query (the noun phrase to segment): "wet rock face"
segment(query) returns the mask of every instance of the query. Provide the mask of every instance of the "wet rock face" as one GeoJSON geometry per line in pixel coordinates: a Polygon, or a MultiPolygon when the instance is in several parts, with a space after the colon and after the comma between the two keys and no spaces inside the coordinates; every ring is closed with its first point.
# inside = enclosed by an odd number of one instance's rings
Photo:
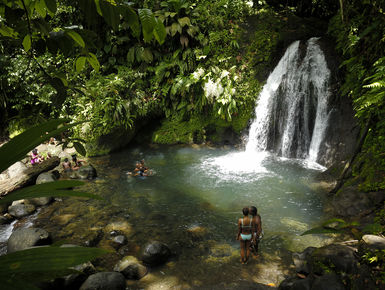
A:
{"type": "Polygon", "coordinates": [[[51,240],[48,232],[42,229],[36,228],[22,228],[17,230],[13,232],[8,241],[8,253],[10,253],[26,249],[30,247],[45,245],[50,244],[51,240]]]}
{"type": "Polygon", "coordinates": [[[163,243],[156,241],[154,241],[149,243],[143,248],[142,255],[142,261],[146,264],[153,266],[159,265],[164,263],[167,261],[171,254],[171,252],[167,245],[163,243]]]}
{"type": "Polygon", "coordinates": [[[92,290],[99,289],[120,290],[125,290],[126,288],[126,282],[124,277],[121,273],[115,272],[99,272],[88,277],[86,281],[84,282],[80,288],[80,290],[92,290]]]}

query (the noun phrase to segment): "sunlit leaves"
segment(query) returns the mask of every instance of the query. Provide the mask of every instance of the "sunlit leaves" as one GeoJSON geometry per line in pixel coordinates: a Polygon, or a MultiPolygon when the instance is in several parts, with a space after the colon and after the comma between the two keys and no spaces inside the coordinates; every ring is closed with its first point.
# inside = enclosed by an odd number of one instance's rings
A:
{"type": "Polygon", "coordinates": [[[30,49],[31,47],[31,36],[32,35],[28,34],[24,37],[22,44],[24,48],[24,49],[27,53],[30,49]]]}
{"type": "Polygon", "coordinates": [[[81,72],[83,69],[85,65],[87,58],[83,56],[81,56],[77,58],[76,63],[76,70],[77,72],[81,72]]]}
{"type": "Polygon", "coordinates": [[[17,38],[18,36],[18,34],[14,29],[4,25],[1,25],[0,27],[0,31],[1,35],[5,36],[6,37],[17,38]]]}
{"type": "Polygon", "coordinates": [[[97,59],[96,55],[92,53],[89,53],[88,58],[87,56],[87,61],[88,61],[95,71],[99,71],[100,67],[100,64],[98,60],[97,59]]]}
{"type": "Polygon", "coordinates": [[[66,30],[66,34],[72,38],[77,44],[83,48],[85,47],[85,43],[82,37],[76,32],[72,30],[66,30]]]}

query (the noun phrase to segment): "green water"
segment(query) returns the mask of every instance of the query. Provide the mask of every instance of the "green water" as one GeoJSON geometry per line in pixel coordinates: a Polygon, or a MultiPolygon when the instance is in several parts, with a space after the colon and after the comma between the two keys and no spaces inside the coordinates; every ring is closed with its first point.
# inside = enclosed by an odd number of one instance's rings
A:
{"type": "Polygon", "coordinates": [[[299,237],[301,233],[320,222],[323,218],[321,195],[312,191],[308,186],[319,171],[307,168],[298,160],[282,160],[263,154],[248,154],[227,149],[214,149],[206,147],[164,147],[142,148],[137,147],[107,156],[89,160],[98,170],[98,179],[87,183],[85,189],[105,197],[104,201],[77,201],[66,199],[41,216],[39,221],[51,232],[56,231],[56,239],[85,240],[87,231],[99,230],[105,234],[98,246],[110,247],[108,233],[112,229],[121,230],[129,239],[128,245],[119,251],[120,255],[132,255],[139,257],[139,250],[147,241],[156,240],[164,242],[172,249],[173,256],[167,265],[150,270],[150,274],[141,280],[130,283],[133,288],[145,288],[200,287],[219,284],[227,286],[243,282],[278,283],[291,271],[290,264],[291,251],[299,251],[309,246],[320,246],[326,240],[321,236],[311,236],[299,237]],[[256,205],[262,218],[264,237],[260,245],[261,256],[242,268],[240,264],[239,242],[235,239],[237,231],[237,219],[242,216],[242,207],[256,205]],[[143,159],[154,173],[151,177],[140,178],[127,175],[134,167],[135,161],[143,159]]]}

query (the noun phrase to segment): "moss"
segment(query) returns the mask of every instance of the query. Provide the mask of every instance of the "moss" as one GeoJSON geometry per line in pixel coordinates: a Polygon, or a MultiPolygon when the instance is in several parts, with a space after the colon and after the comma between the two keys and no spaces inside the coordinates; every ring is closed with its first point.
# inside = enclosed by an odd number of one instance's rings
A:
{"type": "Polygon", "coordinates": [[[208,141],[215,143],[220,143],[224,142],[224,137],[230,133],[236,136],[240,136],[241,132],[246,128],[252,115],[253,110],[251,106],[247,106],[245,109],[234,115],[231,121],[223,119],[214,113],[207,115],[203,114],[196,114],[192,116],[187,120],[184,120],[183,117],[176,115],[162,121],[160,127],[153,132],[152,137],[152,142],[159,144],[176,144],[180,143],[184,144],[201,143],[208,141]]]}

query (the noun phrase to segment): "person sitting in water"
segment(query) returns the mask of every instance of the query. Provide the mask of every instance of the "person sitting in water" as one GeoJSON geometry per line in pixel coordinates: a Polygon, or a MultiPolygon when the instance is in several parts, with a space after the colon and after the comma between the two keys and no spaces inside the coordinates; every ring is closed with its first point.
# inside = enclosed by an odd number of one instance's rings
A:
{"type": "Polygon", "coordinates": [[[253,231],[252,219],[248,217],[249,212],[249,208],[248,207],[244,207],[242,211],[244,216],[243,217],[238,219],[238,234],[236,239],[240,241],[241,253],[241,263],[243,264],[247,264],[250,252],[250,245],[252,237],[252,229],[253,231]]]}
{"type": "Polygon", "coordinates": [[[136,162],[136,166],[133,172],[128,172],[128,175],[137,176],[148,176],[148,167],[144,166],[144,160],[140,161],[142,162],[136,162]]]}
{"type": "Polygon", "coordinates": [[[42,162],[44,160],[38,153],[38,148],[37,150],[36,148],[32,150],[31,161],[30,161],[32,165],[38,164],[42,162]]]}
{"type": "Polygon", "coordinates": [[[68,158],[65,158],[63,163],[62,164],[64,171],[64,172],[68,172],[72,171],[72,165],[68,158]]]}
{"type": "Polygon", "coordinates": [[[72,168],[72,170],[77,170],[83,165],[82,163],[86,161],[80,160],[77,159],[77,155],[75,154],[73,154],[72,157],[72,161],[74,164],[72,168]]]}
{"type": "Polygon", "coordinates": [[[262,237],[262,224],[260,215],[257,213],[257,209],[254,205],[249,207],[249,212],[252,216],[252,224],[253,228],[252,233],[252,238],[250,246],[250,250],[252,254],[256,257],[258,257],[258,248],[260,240],[262,237]]]}

